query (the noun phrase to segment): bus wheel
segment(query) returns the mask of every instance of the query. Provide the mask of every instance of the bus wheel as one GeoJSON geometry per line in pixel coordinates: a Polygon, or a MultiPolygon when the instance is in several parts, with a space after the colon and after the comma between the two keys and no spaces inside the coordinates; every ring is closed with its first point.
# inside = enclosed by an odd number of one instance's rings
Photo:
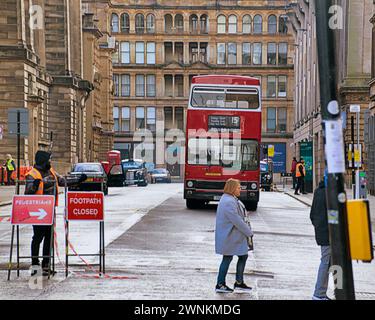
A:
{"type": "Polygon", "coordinates": [[[254,201],[247,201],[244,203],[247,210],[251,211],[255,211],[257,210],[258,202],[254,201]]]}
{"type": "Polygon", "coordinates": [[[186,199],[186,207],[189,209],[198,209],[204,206],[204,201],[201,201],[193,199],[186,199]]]}

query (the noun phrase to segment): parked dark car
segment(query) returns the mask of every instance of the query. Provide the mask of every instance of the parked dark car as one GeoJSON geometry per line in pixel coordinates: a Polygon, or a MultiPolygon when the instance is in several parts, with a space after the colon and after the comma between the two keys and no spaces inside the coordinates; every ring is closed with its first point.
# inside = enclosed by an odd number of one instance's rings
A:
{"type": "Polygon", "coordinates": [[[146,163],[144,161],[135,159],[133,160],[122,160],[122,166],[125,179],[124,184],[126,186],[128,185],[147,186],[149,181],[149,175],[146,167],[146,163]]]}
{"type": "Polygon", "coordinates": [[[167,169],[161,168],[157,168],[159,169],[155,169],[150,172],[151,179],[151,183],[155,183],[162,182],[171,183],[171,177],[170,173],[167,169]]]}
{"type": "Polygon", "coordinates": [[[100,163],[78,163],[73,166],[72,170],[67,177],[74,176],[84,174],[88,177],[86,180],[78,185],[69,187],[69,191],[103,191],[106,196],[108,193],[108,181],[107,176],[104,169],[100,163]]]}
{"type": "Polygon", "coordinates": [[[260,187],[266,191],[270,191],[272,186],[273,180],[272,163],[265,161],[260,161],[260,187]]]}

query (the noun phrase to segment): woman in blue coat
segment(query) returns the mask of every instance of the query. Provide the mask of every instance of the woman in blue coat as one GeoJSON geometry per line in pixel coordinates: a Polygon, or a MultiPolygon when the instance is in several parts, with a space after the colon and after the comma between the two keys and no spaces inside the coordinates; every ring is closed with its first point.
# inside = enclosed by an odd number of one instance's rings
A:
{"type": "Polygon", "coordinates": [[[251,229],[244,220],[246,214],[246,210],[242,202],[238,200],[241,190],[240,180],[230,179],[226,182],[224,189],[224,193],[218,205],[216,217],[215,244],[216,253],[224,256],[220,266],[219,271],[216,288],[216,292],[221,293],[229,293],[235,291],[226,285],[225,279],[231,262],[234,255],[238,256],[236,275],[236,281],[234,285],[234,289],[244,291],[249,291],[252,289],[246,285],[243,280],[243,275],[248,255],[248,237],[252,237],[253,233],[251,229]]]}

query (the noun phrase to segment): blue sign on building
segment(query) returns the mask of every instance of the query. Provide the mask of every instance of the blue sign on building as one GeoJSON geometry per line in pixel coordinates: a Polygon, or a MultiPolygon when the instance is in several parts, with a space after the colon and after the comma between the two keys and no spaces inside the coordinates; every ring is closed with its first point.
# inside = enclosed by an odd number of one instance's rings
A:
{"type": "MultiPolygon", "coordinates": [[[[286,143],[275,143],[269,142],[263,144],[265,144],[274,146],[274,156],[271,158],[273,162],[273,172],[276,173],[285,173],[286,171],[286,143]]],[[[268,156],[263,154],[263,150],[261,148],[261,160],[266,159],[268,156]]]]}

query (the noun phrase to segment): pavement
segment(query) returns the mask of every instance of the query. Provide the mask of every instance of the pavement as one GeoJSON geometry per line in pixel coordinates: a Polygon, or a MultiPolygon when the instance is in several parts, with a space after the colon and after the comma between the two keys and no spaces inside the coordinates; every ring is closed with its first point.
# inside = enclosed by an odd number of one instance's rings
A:
{"type": "MultiPolygon", "coordinates": [[[[313,199],[313,193],[295,195],[291,185],[287,185],[284,187],[281,185],[276,185],[276,190],[285,194],[310,207],[311,207],[313,199]]],[[[369,206],[372,225],[372,230],[375,231],[375,196],[368,195],[369,206]]],[[[353,199],[353,193],[351,189],[346,189],[347,198],[350,199],[348,200],[353,199]]]]}
{"type": "MultiPolygon", "coordinates": [[[[262,192],[258,210],[250,215],[254,233],[255,250],[250,252],[245,272],[246,283],[254,288],[250,294],[217,295],[214,290],[221,256],[215,254],[215,204],[198,210],[186,210],[182,184],[159,184],[141,188],[134,187],[120,188],[111,188],[106,201],[106,272],[115,278],[87,278],[74,273],[65,278],[63,262],[57,262],[57,276],[50,280],[32,280],[29,276],[29,261],[23,262],[19,279],[13,271],[11,281],[6,281],[7,265],[9,258],[10,224],[0,223],[0,300],[26,299],[35,300],[94,300],[98,299],[187,300],[311,300],[320,259],[320,251],[315,242],[314,231],[309,218],[309,206],[281,192],[262,192]],[[132,277],[128,279],[116,278],[122,276],[132,277]]],[[[98,248],[97,223],[71,223],[70,238],[79,253],[94,252],[98,248]]],[[[353,263],[357,299],[375,299],[375,269],[373,264],[353,263]]],[[[63,200],[60,202],[57,218],[58,248],[64,262],[64,244],[63,200]]],[[[21,227],[20,254],[26,254],[30,251],[31,227],[21,227]]],[[[84,273],[87,277],[91,274],[77,258],[70,270],[84,273]]],[[[235,258],[230,267],[227,279],[228,284],[233,286],[236,263],[235,258]]],[[[329,296],[333,295],[333,282],[331,278],[329,296]]],[[[10,206],[1,209],[9,212],[10,206]]],[[[91,264],[94,259],[86,258],[91,264]]]]}

